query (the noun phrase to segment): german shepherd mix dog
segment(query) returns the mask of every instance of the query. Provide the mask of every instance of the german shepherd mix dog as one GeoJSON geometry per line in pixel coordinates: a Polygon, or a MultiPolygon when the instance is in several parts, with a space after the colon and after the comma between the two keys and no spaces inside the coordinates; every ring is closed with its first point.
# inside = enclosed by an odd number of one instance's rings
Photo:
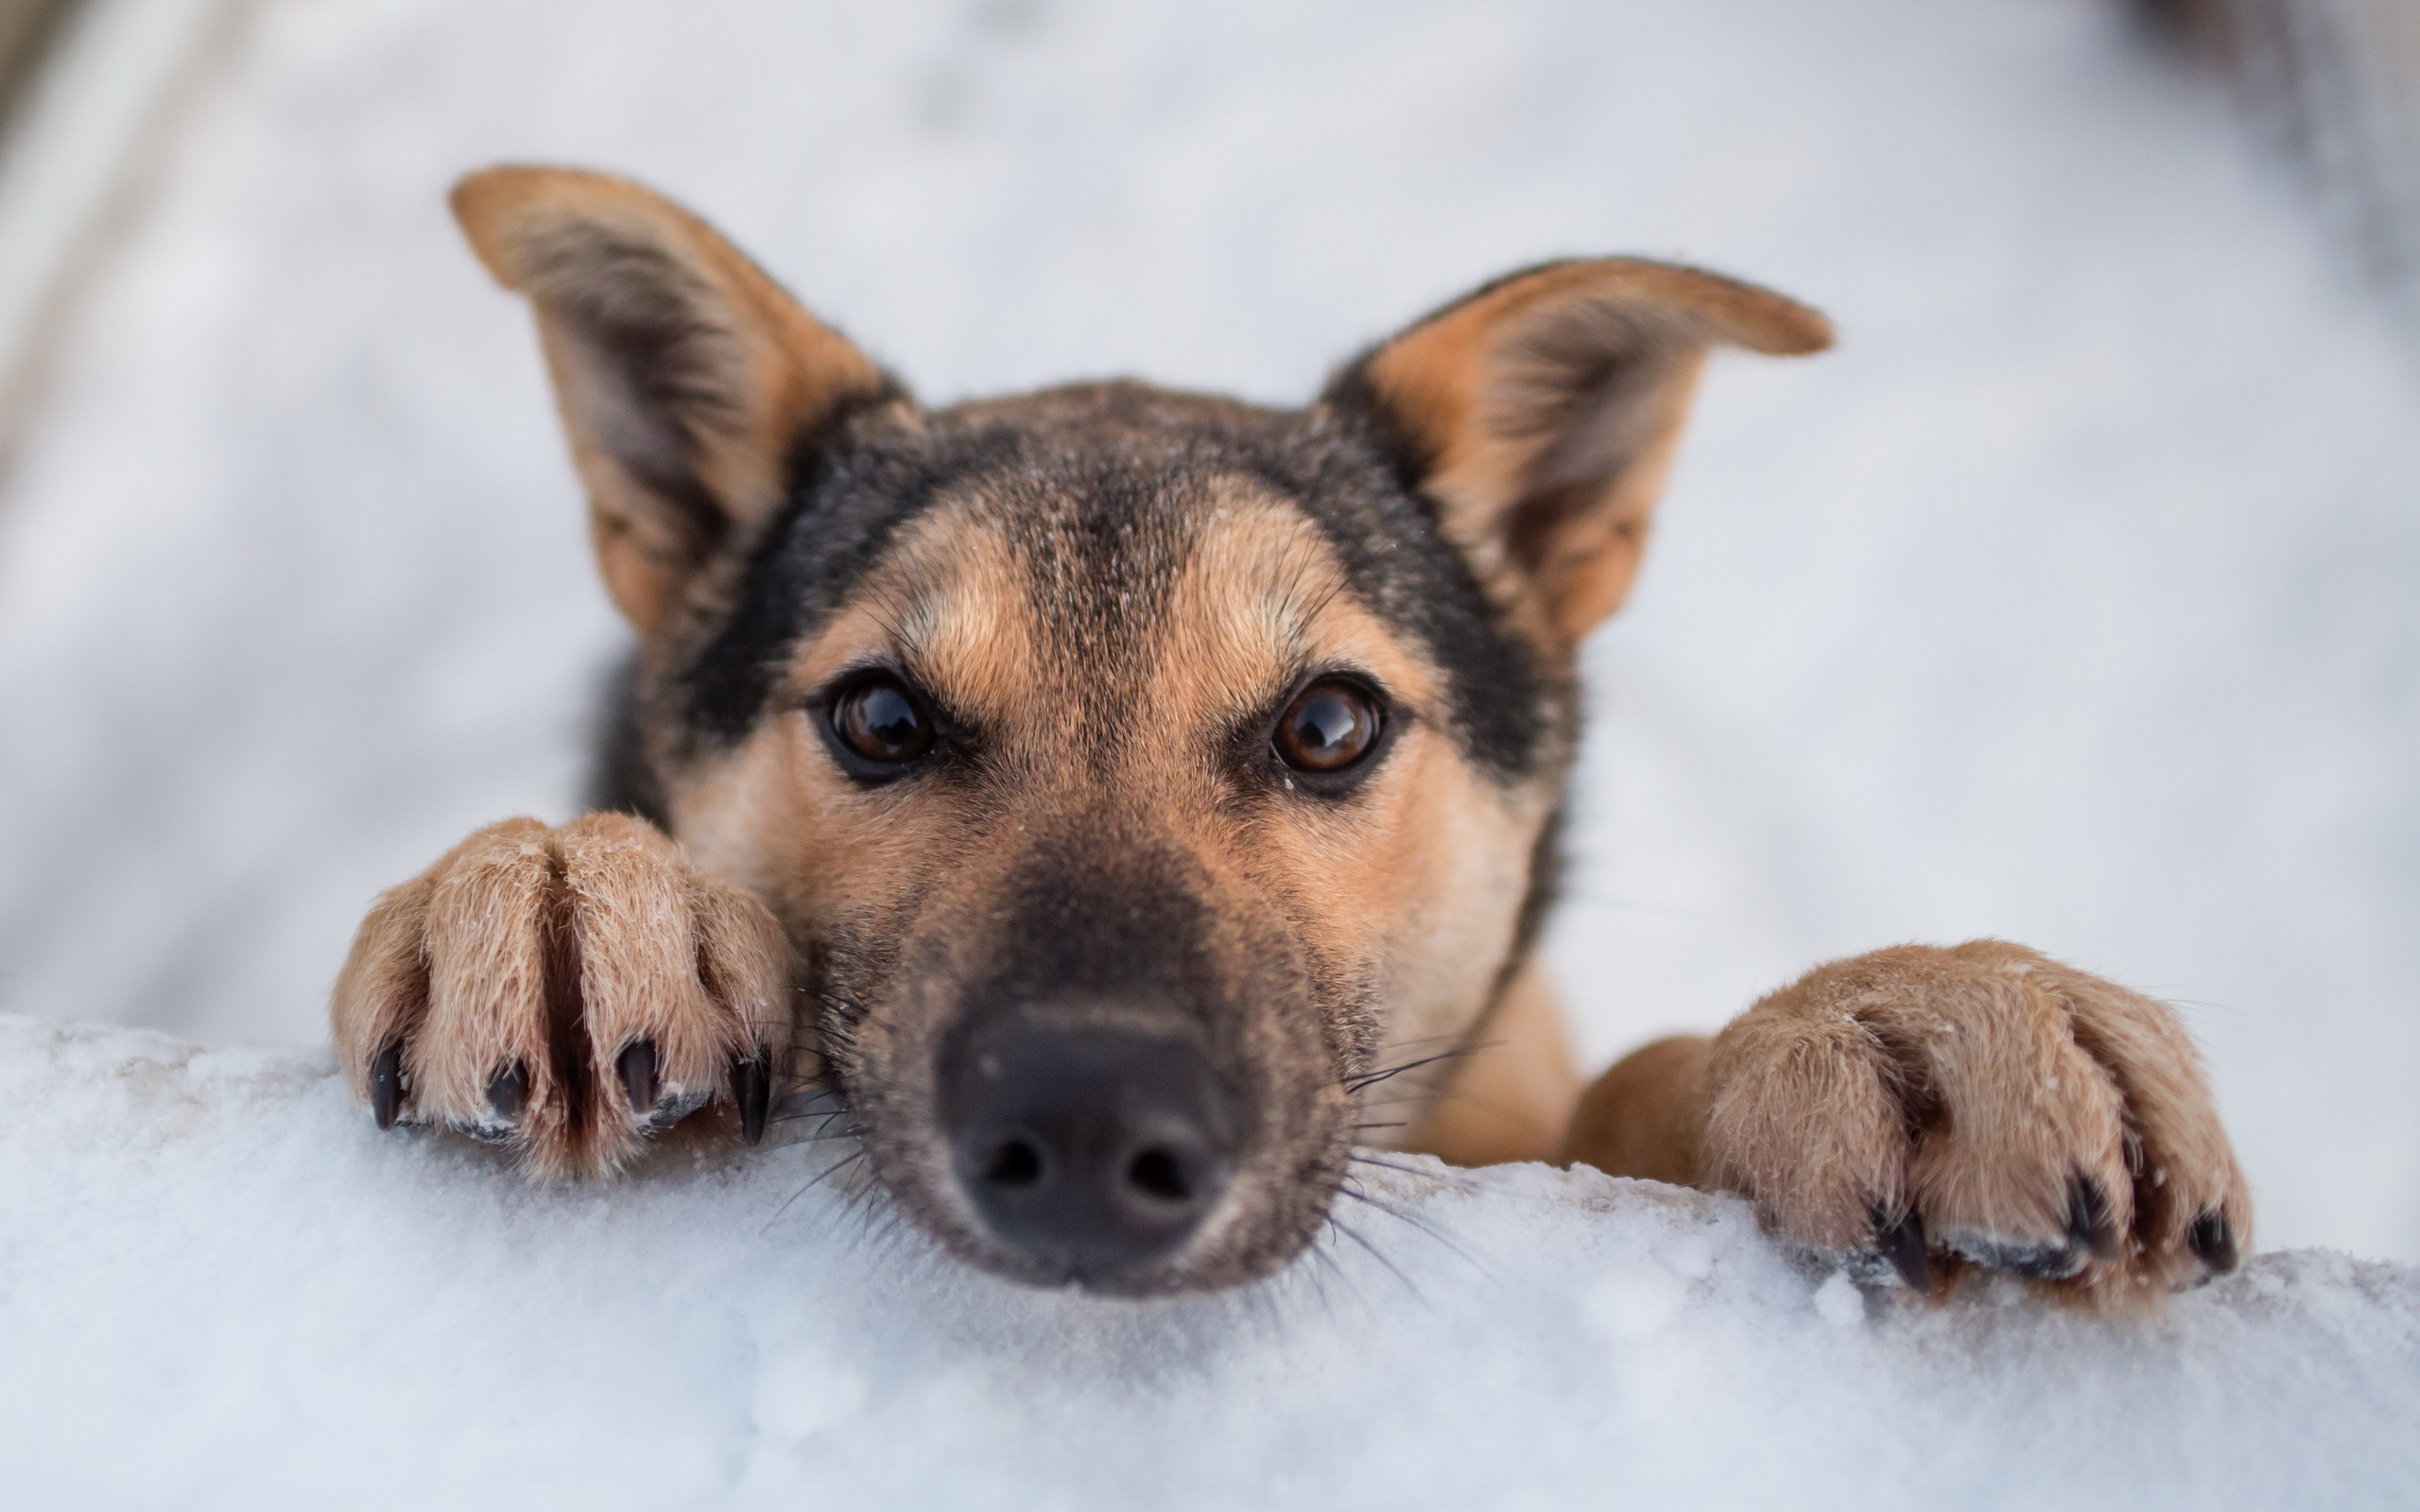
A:
{"type": "Polygon", "coordinates": [[[1299,411],[1110,382],[930,409],[690,214],[625,180],[562,169],[505,167],[468,178],[452,205],[487,268],[533,302],[607,587],[639,646],[611,715],[596,811],[557,829],[522,817],[480,830],[369,913],[333,995],[340,1061],[379,1125],[433,1124],[509,1144],[533,1177],[606,1177],[682,1121],[756,1142],[774,1104],[832,1114],[888,1198],[948,1252],[1004,1278],[1133,1297],[1230,1288],[1276,1272],[1318,1236],[1361,1143],[1474,1164],[1537,1159],[1745,1194],[1789,1242],[1930,1294],[1980,1266],[2097,1302],[2159,1295],[2233,1268],[2250,1229],[2249,1196],[2186,1032],[2165,1005],[2008,942],[1900,947],[1820,967],[1706,1039],[1650,1044],[1582,1091],[1533,945],[1554,884],[1556,816],[1577,740],[1576,647],[1630,589],[1696,377],[1710,348],[1810,354],[1831,340],[1821,315],[1764,289],[1686,267],[1624,258],[1550,263],[1491,283],[1350,361],[1299,411]]]}

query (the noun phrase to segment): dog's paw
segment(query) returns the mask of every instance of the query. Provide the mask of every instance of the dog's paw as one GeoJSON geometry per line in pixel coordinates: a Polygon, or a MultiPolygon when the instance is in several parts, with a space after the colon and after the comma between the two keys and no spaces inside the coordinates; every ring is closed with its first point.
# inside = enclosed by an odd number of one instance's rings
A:
{"type": "Polygon", "coordinates": [[[2168,1006],[2014,945],[1982,939],[1952,948],[1899,947],[1830,964],[1762,1000],[1718,1037],[1709,1063],[1705,1168],[1715,1183],[1750,1195],[1789,1239],[1930,1292],[1971,1264],[2112,1301],[2194,1285],[2234,1268],[2250,1239],[2250,1199],[2188,1037],[2168,1006]]]}
{"type": "Polygon", "coordinates": [[[761,1135],[778,1052],[786,1046],[787,951],[780,927],[755,897],[696,871],[670,839],[642,820],[597,813],[558,829],[517,818],[477,832],[424,873],[382,896],[362,923],[333,995],[332,1020],[341,1069],[383,1128],[400,1121],[445,1125],[513,1147],[532,1176],[606,1175],[631,1157],[646,1137],[713,1103],[729,1103],[751,1142],[761,1135]]]}

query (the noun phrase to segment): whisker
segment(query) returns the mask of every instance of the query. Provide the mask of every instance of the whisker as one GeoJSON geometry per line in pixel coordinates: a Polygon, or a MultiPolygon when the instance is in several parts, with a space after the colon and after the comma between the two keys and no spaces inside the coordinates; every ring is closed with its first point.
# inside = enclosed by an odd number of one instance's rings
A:
{"type": "Polygon", "coordinates": [[[1385,1269],[1417,1299],[1426,1304],[1426,1298],[1415,1284],[1397,1266],[1365,1237],[1331,1213],[1328,1220],[1340,1232],[1358,1246],[1385,1269]]]}
{"type": "Polygon", "coordinates": [[[1374,1111],[1409,1106],[1422,1106],[1449,1099],[1454,1094],[1422,1091],[1385,1098],[1357,1105],[1360,1111],[1374,1111]]]}
{"type": "Polygon", "coordinates": [[[770,1122],[784,1122],[810,1118],[834,1118],[844,1114],[849,1110],[845,1105],[838,1108],[820,1108],[813,1106],[813,1099],[803,1102],[786,1099],[775,1105],[781,1110],[771,1116],[770,1122]]]}
{"type": "Polygon", "coordinates": [[[775,1123],[815,1119],[821,1120],[826,1126],[834,1120],[845,1117],[852,1111],[846,1105],[838,1108],[819,1109],[813,1108],[787,1111],[770,1120],[775,1123]]]}
{"type": "Polygon", "coordinates": [[[1453,1253],[1492,1281],[1496,1279],[1489,1268],[1436,1228],[1419,1218],[1360,1190],[1348,1177],[1338,1186],[1339,1192],[1420,1231],[1453,1253]]]}
{"type": "Polygon", "coordinates": [[[1369,1087],[1408,1072],[1476,1053],[1480,1050],[1495,1047],[1499,1041],[1490,1041],[1452,1049],[1346,1079],[1344,1086],[1348,1093],[1357,1093],[1369,1087]]]}
{"type": "Polygon", "coordinates": [[[1381,1168],[1409,1176],[1424,1177],[1434,1177],[1438,1174],[1427,1169],[1412,1165],[1396,1163],[1378,1157],[1352,1154],[1347,1157],[1349,1162],[1381,1168]]]}
{"type": "Polygon", "coordinates": [[[760,1236],[770,1229],[799,1198],[841,1170],[868,1158],[869,1152],[861,1148],[856,1153],[846,1156],[825,1168],[811,1178],[780,1206],[760,1230],[760,1236]]]}
{"type": "Polygon", "coordinates": [[[1419,1045],[1457,1040],[1461,1038],[1461,1032],[1412,1038],[1392,1041],[1385,1047],[1386,1053],[1399,1053],[1419,1045]]]}

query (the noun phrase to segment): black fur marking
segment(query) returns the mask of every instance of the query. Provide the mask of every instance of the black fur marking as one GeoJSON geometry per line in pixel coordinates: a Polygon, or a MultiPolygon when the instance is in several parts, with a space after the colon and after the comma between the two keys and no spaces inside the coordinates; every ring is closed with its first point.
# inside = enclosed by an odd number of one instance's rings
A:
{"type": "Polygon", "coordinates": [[[1564,844],[1567,826],[1564,807],[1559,802],[1547,818],[1533,845],[1526,891],[1516,920],[1512,943],[1498,975],[1495,990],[1499,997],[1530,956],[1546,920],[1559,900],[1567,868],[1567,855],[1564,844]]]}
{"type": "Polygon", "coordinates": [[[1347,426],[1328,444],[1272,448],[1262,458],[1262,477],[1294,499],[1337,551],[1355,593],[1377,616],[1422,643],[1445,675],[1454,732],[1474,761],[1512,782],[1532,776],[1548,751],[1549,703],[1562,696],[1535,649],[1507,624],[1459,553],[1437,534],[1434,505],[1402,487],[1384,440],[1347,426]]]}
{"type": "Polygon", "coordinates": [[[1364,424],[1338,424],[1333,410],[1281,412],[1124,385],[1095,385],[932,414],[913,428],[871,417],[802,452],[791,501],[756,544],[729,618],[693,659],[683,678],[682,710],[697,733],[724,744],[740,739],[761,718],[786,656],[839,610],[900,531],[946,496],[984,494],[1051,593],[1056,643],[1101,666],[1116,666],[1177,577],[1203,482],[1220,475],[1249,478],[1294,504],[1336,549],[1353,591],[1373,612],[1424,645],[1446,675],[1450,731],[1475,761],[1509,782],[1531,776],[1546,758],[1562,689],[1490,602],[1458,552],[1439,538],[1429,507],[1400,486],[1397,472],[1364,424]]]}
{"type": "Polygon", "coordinates": [[[950,484],[988,469],[1011,467],[1022,453],[1025,438],[1013,427],[994,426],[967,437],[959,447],[935,452],[895,436],[851,444],[838,438],[828,446],[803,446],[796,454],[790,502],[761,538],[744,576],[735,611],[692,662],[684,678],[684,713],[701,734],[726,743],[740,740],[763,713],[786,653],[834,614],[900,530],[920,516],[950,484]]]}
{"type": "Polygon", "coordinates": [[[1039,1004],[1070,1000],[1123,1001],[1194,1009],[1207,1008],[1224,995],[1220,974],[1203,944],[1208,927],[1201,885],[1188,882],[1183,862],[1136,859],[1109,870],[1101,859],[1128,850],[1113,835],[1073,833],[1055,837],[1032,861],[1013,887],[996,958],[1009,964],[1008,972],[971,995],[977,1003],[1039,1004]]]}
{"type": "Polygon", "coordinates": [[[1436,449],[1408,425],[1379,395],[1368,375],[1368,363],[1378,349],[1373,348],[1335,374],[1322,398],[1336,415],[1358,429],[1365,443],[1376,454],[1399,490],[1419,502],[1432,523],[1438,518],[1435,504],[1421,491],[1438,458],[1436,449]]]}
{"type": "Polygon", "coordinates": [[[637,698],[638,662],[634,653],[627,654],[609,674],[595,729],[594,757],[587,785],[588,810],[627,813],[668,831],[669,816],[660,782],[646,750],[637,698]]]}
{"type": "Polygon", "coordinates": [[[1250,1107],[1266,1094],[1237,1030],[1253,1022],[1242,1003],[1288,995],[1288,953],[1276,939],[1221,953],[1214,945],[1203,884],[1181,856],[1132,853],[1112,826],[1054,836],[1031,857],[1008,893],[997,937],[985,952],[1001,968],[967,989],[942,1053],[1004,1016],[1111,1014],[1132,1028],[1139,1022],[1195,1041],[1220,1079],[1250,1107]],[[1126,861],[1105,868],[1101,858],[1123,853],[1126,861]]]}

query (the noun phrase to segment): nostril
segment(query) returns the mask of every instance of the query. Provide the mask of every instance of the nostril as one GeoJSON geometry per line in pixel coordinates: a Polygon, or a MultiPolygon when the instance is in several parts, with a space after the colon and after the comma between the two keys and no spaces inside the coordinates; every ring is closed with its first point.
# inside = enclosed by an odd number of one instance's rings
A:
{"type": "Polygon", "coordinates": [[[1192,1242],[1231,1184],[1240,1110],[1204,1055],[1181,1040],[1116,1029],[1055,1027],[1016,1014],[989,1015],[954,1038],[939,1058],[940,1113],[953,1175],[993,1262],[1037,1280],[1114,1289],[1192,1242]]]}
{"type": "Polygon", "coordinates": [[[1164,1202],[1182,1203],[1189,1201],[1192,1195],[1192,1186],[1183,1162],[1170,1151],[1155,1147],[1144,1150],[1133,1157],[1127,1169],[1126,1178],[1129,1185],[1143,1194],[1164,1202]]]}
{"type": "Polygon", "coordinates": [[[1040,1152],[1029,1141],[1012,1138],[995,1147],[984,1168],[983,1180],[994,1186],[1011,1189],[1029,1188],[1039,1183],[1043,1175],[1043,1163],[1040,1152]]]}

